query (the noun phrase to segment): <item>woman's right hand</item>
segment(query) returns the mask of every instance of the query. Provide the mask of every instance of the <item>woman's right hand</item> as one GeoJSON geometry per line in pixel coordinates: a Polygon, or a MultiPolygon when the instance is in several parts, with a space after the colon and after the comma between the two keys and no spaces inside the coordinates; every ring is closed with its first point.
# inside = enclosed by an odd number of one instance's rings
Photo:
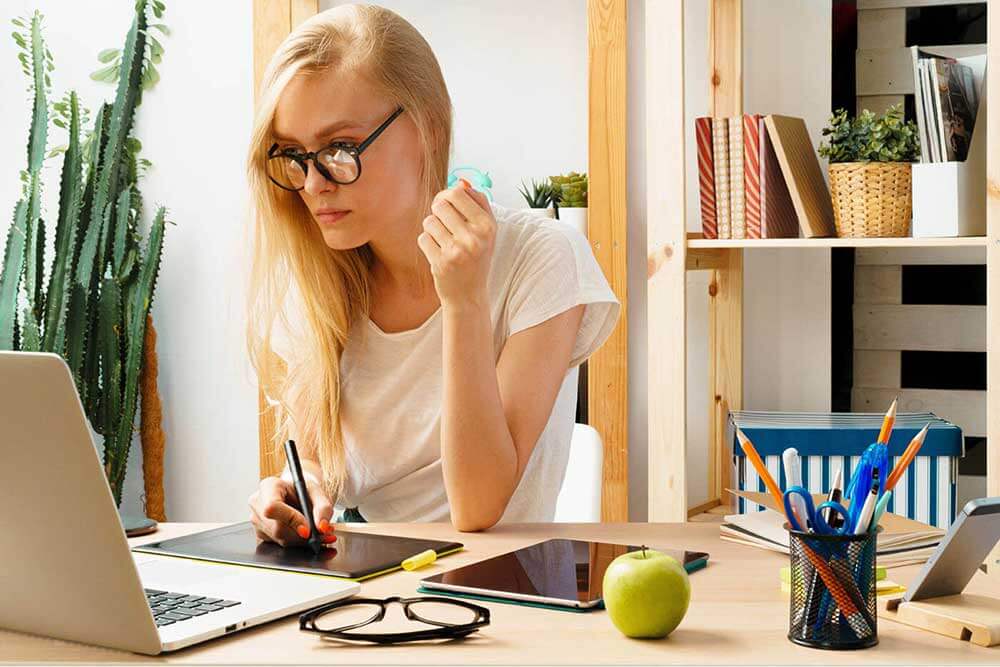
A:
{"type": "MultiPolygon", "coordinates": [[[[261,480],[257,489],[249,496],[248,501],[251,511],[251,520],[258,538],[262,540],[274,542],[282,546],[307,544],[309,532],[308,523],[302,513],[293,484],[283,478],[271,476],[261,480]]],[[[306,481],[307,491],[313,507],[314,523],[322,534],[321,538],[324,544],[332,543],[337,539],[333,532],[333,526],[330,522],[333,512],[333,503],[320,486],[310,481],[306,481]]]]}

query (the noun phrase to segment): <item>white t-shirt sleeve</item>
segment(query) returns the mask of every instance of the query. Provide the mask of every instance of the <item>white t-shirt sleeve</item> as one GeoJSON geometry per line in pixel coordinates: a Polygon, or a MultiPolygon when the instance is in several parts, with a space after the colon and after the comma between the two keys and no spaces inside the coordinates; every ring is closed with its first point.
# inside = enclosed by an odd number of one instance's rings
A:
{"type": "Polygon", "coordinates": [[[508,301],[509,337],[523,330],[537,325],[577,305],[584,304],[585,309],[571,356],[569,368],[583,362],[604,343],[614,328],[620,312],[620,304],[610,287],[590,248],[588,241],[577,229],[564,222],[552,220],[537,229],[521,249],[513,272],[508,301]]]}

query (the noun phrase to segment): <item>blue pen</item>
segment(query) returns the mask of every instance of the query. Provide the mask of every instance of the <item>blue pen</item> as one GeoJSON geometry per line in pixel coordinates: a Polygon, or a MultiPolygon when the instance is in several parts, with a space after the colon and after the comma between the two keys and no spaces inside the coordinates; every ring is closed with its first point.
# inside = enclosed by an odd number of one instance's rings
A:
{"type": "Polygon", "coordinates": [[[892,496],[892,491],[886,491],[879,500],[876,506],[869,530],[871,532],[875,532],[887,508],[889,502],[892,496]]]}

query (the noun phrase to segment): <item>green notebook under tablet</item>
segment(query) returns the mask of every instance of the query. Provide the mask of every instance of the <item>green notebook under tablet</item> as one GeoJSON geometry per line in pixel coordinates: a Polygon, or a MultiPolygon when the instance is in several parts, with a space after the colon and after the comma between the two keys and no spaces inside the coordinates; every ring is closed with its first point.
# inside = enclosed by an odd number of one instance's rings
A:
{"type": "MultiPolygon", "coordinates": [[[[618,555],[638,550],[642,547],[567,539],[551,539],[530,546],[425,578],[420,583],[422,592],[572,611],[586,611],[603,607],[602,584],[606,568],[618,555]]],[[[706,566],[709,554],[702,552],[656,549],[674,557],[691,573],[706,566]]]]}
{"type": "Polygon", "coordinates": [[[337,541],[317,555],[307,546],[282,547],[275,543],[258,540],[251,522],[250,521],[134,547],[131,551],[183,557],[216,562],[266,568],[337,577],[359,581],[399,569],[403,560],[426,550],[433,549],[440,557],[461,550],[464,545],[460,543],[373,534],[336,529],[337,541]]]}

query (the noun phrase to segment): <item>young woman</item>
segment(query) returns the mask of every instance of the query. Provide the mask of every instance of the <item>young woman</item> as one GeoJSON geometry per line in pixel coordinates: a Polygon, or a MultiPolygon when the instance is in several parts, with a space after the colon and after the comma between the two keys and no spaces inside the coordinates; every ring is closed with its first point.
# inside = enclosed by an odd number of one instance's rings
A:
{"type": "MultiPolygon", "coordinates": [[[[451,521],[459,531],[484,530],[501,521],[550,521],[564,476],[575,415],[577,366],[602,344],[616,324],[620,309],[583,235],[565,223],[492,203],[465,183],[445,190],[453,129],[450,98],[434,53],[412,24],[381,7],[344,5],[322,12],[301,25],[280,46],[264,74],[247,162],[255,225],[247,334],[250,357],[279,424],[272,446],[279,453],[286,438],[296,440],[317,522],[330,542],[335,505],[345,510],[339,521],[451,521]],[[270,362],[272,352],[283,360],[285,368],[270,362]]],[[[280,477],[266,477],[248,500],[258,537],[284,545],[301,543],[308,530],[286,468],[280,477]]]]}

